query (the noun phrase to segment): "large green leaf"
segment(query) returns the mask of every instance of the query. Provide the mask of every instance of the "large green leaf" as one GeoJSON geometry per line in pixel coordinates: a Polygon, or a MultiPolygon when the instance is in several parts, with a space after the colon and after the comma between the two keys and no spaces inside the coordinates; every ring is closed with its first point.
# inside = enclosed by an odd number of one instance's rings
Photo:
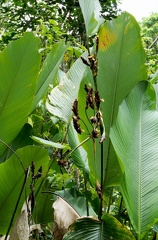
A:
{"type": "Polygon", "coordinates": [[[98,88],[101,96],[105,101],[101,106],[103,113],[104,122],[106,131],[106,137],[104,151],[105,166],[106,170],[105,183],[107,185],[112,185],[118,183],[121,175],[121,171],[119,166],[110,141],[109,136],[110,127],[112,126],[117,115],[119,105],[122,101],[129,93],[133,87],[136,83],[142,80],[147,79],[145,64],[145,56],[141,41],[139,25],[136,21],[133,16],[127,13],[123,13],[115,20],[113,20],[106,23],[104,25],[101,29],[99,35],[99,43],[98,62],[99,66],[98,79],[98,88]]]}
{"type": "Polygon", "coordinates": [[[131,232],[124,226],[115,218],[114,217],[107,214],[106,214],[102,216],[102,221],[96,220],[98,219],[88,218],[81,218],[76,221],[70,228],[71,232],[67,234],[64,238],[64,240],[74,240],[72,239],[79,240],[91,240],[89,239],[98,240],[108,239],[121,240],[133,240],[135,239],[131,232]]]}
{"type": "MultiPolygon", "coordinates": [[[[0,200],[0,232],[1,234],[5,234],[8,228],[12,215],[13,215],[15,206],[21,190],[25,175],[23,170],[31,166],[32,161],[33,162],[35,163],[35,173],[37,172],[41,165],[42,167],[42,172],[43,176],[45,175],[46,171],[48,168],[49,160],[47,152],[48,151],[39,147],[31,146],[29,146],[24,148],[19,149],[16,153],[21,160],[22,164],[23,162],[24,169],[16,155],[12,155],[10,159],[9,159],[4,163],[0,164],[0,200]]],[[[25,198],[27,197],[30,192],[30,185],[31,181],[30,176],[27,180],[23,193],[20,200],[17,212],[17,214],[19,213],[22,206],[25,198]]],[[[38,187],[41,182],[42,178],[40,178],[35,185],[35,193],[38,188],[38,187]]]]}
{"type": "Polygon", "coordinates": [[[68,124],[72,115],[72,105],[74,101],[77,97],[80,84],[82,79],[85,72],[86,66],[82,64],[82,63],[81,59],[78,59],[67,73],[63,73],[59,85],[54,88],[51,92],[49,96],[49,102],[47,102],[47,108],[50,113],[57,116],[63,120],[68,124]]]}
{"type": "MultiPolygon", "coordinates": [[[[32,33],[26,33],[22,38],[16,41],[9,43],[8,47],[4,51],[0,53],[0,127],[1,125],[0,134],[0,139],[8,144],[14,139],[21,129],[25,123],[29,114],[34,97],[39,69],[40,61],[40,56],[38,52],[39,39],[35,37],[32,33]]],[[[5,150],[5,146],[0,142],[0,156],[3,152],[5,150]]]]}
{"type": "Polygon", "coordinates": [[[149,84],[148,89],[146,82],[141,82],[136,86],[125,100],[124,100],[119,109],[118,116],[114,125],[111,130],[110,136],[116,152],[124,167],[124,174],[121,183],[122,192],[130,218],[135,229],[139,236],[138,239],[142,238],[146,232],[154,223],[158,221],[158,211],[157,207],[158,191],[158,163],[157,159],[158,153],[158,113],[156,109],[156,102],[155,93],[149,84]]]}
{"type": "MultiPolygon", "coordinates": [[[[101,103],[101,110],[103,114],[104,121],[106,132],[106,139],[104,143],[104,162],[103,171],[106,172],[105,179],[105,185],[108,186],[118,184],[122,175],[122,171],[109,138],[110,127],[111,127],[117,115],[119,105],[121,102],[128,94],[137,82],[147,78],[146,73],[146,69],[144,64],[145,58],[140,36],[140,29],[134,17],[127,13],[123,13],[116,19],[105,23],[101,28],[99,34],[98,69],[97,83],[100,97],[104,99],[104,103],[101,103]]],[[[65,122],[69,123],[72,113],[72,105],[78,94],[79,108],[79,112],[80,116],[86,125],[91,134],[92,128],[85,114],[85,110],[86,94],[84,88],[84,82],[88,85],[94,86],[92,74],[86,65],[78,59],[69,71],[63,78],[58,86],[51,91],[50,98],[50,104],[47,104],[48,110],[52,113],[63,119],[65,122]]],[[[99,140],[96,141],[96,156],[94,156],[94,141],[91,139],[82,146],[87,151],[90,170],[91,174],[90,175],[93,179],[95,184],[96,179],[100,182],[101,174],[101,154],[99,140]]],[[[82,127],[86,132],[80,135],[79,136],[80,142],[84,141],[88,136],[87,129],[85,129],[85,125],[81,123],[82,127]]],[[[88,110],[88,116],[90,117],[94,115],[94,111],[88,110]]],[[[82,57],[86,58],[87,51],[82,57]]]]}
{"type": "Polygon", "coordinates": [[[40,224],[46,224],[52,222],[53,222],[54,217],[53,214],[53,207],[52,209],[53,200],[54,196],[52,194],[46,193],[42,193],[38,195],[36,199],[36,203],[33,215],[34,215],[34,219],[35,223],[40,224]]]}
{"type": "MultiPolygon", "coordinates": [[[[128,94],[136,83],[144,79],[147,79],[145,66],[144,64],[145,60],[143,47],[141,42],[139,26],[134,17],[127,13],[122,13],[118,18],[111,21],[107,21],[100,29],[99,36],[98,67],[97,85],[100,96],[104,101],[101,105],[106,133],[106,139],[103,144],[104,164],[103,168],[105,173],[105,186],[108,186],[118,184],[122,175],[122,172],[109,138],[110,127],[112,126],[117,115],[119,105],[128,94]]],[[[89,164],[92,175],[100,181],[101,175],[101,153],[99,140],[96,141],[96,156],[94,155],[93,146],[93,142],[92,140],[83,145],[88,154],[89,164]]],[[[79,108],[80,116],[86,124],[91,132],[92,128],[85,115],[85,100],[84,81],[93,87],[93,80],[91,75],[89,74],[82,82],[78,99],[79,101],[79,108]]],[[[88,116],[90,117],[94,115],[94,111],[88,110],[88,116]]],[[[84,140],[85,136],[81,134],[80,141],[84,140]]],[[[83,128],[85,129],[84,125],[81,123],[83,128]]]]}
{"type": "MultiPolygon", "coordinates": [[[[79,147],[74,151],[73,151],[71,155],[74,163],[79,169],[89,174],[89,169],[88,162],[87,153],[83,147],[81,146],[79,147]]],[[[76,147],[80,145],[80,142],[78,138],[78,135],[75,130],[71,121],[69,128],[68,134],[68,138],[71,149],[75,149],[76,147]]]]}
{"type": "Polygon", "coordinates": [[[36,90],[36,94],[32,108],[31,112],[34,109],[40,100],[44,95],[47,91],[50,83],[53,84],[53,82],[56,78],[59,66],[61,63],[63,59],[63,57],[67,48],[67,45],[65,45],[65,41],[63,40],[62,39],[59,43],[55,43],[52,47],[52,49],[50,53],[48,55],[44,62],[40,73],[38,82],[36,90]]]}
{"type": "Polygon", "coordinates": [[[80,5],[84,19],[85,23],[87,36],[95,34],[98,30],[99,26],[104,22],[104,20],[101,16],[101,6],[99,2],[99,0],[92,0],[94,1],[88,0],[79,0],[80,5]]]}

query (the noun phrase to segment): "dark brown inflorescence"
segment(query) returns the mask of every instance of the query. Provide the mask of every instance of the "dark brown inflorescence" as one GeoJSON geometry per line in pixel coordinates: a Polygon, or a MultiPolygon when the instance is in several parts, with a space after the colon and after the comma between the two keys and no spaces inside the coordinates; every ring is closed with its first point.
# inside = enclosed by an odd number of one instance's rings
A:
{"type": "Polygon", "coordinates": [[[81,134],[82,130],[79,123],[79,119],[77,117],[73,117],[73,124],[76,131],[80,134],[81,134]]]}

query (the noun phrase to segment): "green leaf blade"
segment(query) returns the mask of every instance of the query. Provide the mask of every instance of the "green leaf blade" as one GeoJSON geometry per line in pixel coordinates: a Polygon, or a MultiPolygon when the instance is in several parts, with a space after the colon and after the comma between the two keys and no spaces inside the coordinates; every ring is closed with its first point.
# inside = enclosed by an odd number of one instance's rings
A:
{"type": "Polygon", "coordinates": [[[145,64],[145,56],[140,37],[140,30],[138,25],[134,17],[127,13],[122,13],[118,18],[108,22],[103,25],[100,30],[99,37],[99,41],[98,62],[99,66],[98,79],[98,88],[101,96],[104,100],[104,102],[101,107],[102,107],[104,121],[106,133],[106,137],[104,151],[104,160],[105,158],[104,167],[106,168],[105,185],[107,186],[114,185],[118,184],[122,175],[122,170],[118,163],[114,150],[109,137],[110,128],[113,124],[117,115],[119,105],[122,101],[128,94],[135,85],[139,81],[147,79],[145,64]]]}
{"type": "Polygon", "coordinates": [[[78,59],[73,65],[68,72],[63,74],[59,84],[52,90],[49,96],[49,100],[46,104],[48,111],[54,115],[62,119],[64,122],[69,123],[72,116],[72,106],[75,99],[77,98],[79,89],[83,76],[85,72],[86,66],[82,63],[81,59],[78,59]]]}
{"type": "MultiPolygon", "coordinates": [[[[1,174],[0,183],[0,216],[1,214],[0,223],[0,232],[1,234],[5,234],[9,225],[15,206],[16,203],[21,190],[24,179],[25,174],[24,173],[24,169],[30,167],[33,161],[35,164],[35,171],[37,171],[42,165],[42,176],[44,177],[48,168],[49,160],[48,154],[46,149],[43,149],[36,146],[27,146],[29,147],[22,148],[18,150],[17,150],[16,154],[18,155],[22,162],[24,167],[25,168],[23,169],[21,164],[17,156],[13,155],[4,163],[0,164],[0,176],[1,174]]],[[[16,215],[17,216],[22,206],[24,201],[30,192],[30,183],[31,181],[30,176],[27,180],[24,190],[21,197],[16,215]]],[[[41,178],[37,181],[36,185],[36,189],[37,191],[39,185],[40,185],[42,178],[41,178]]]]}
{"type": "Polygon", "coordinates": [[[48,55],[44,62],[40,73],[36,90],[36,94],[34,102],[31,111],[33,111],[40,100],[44,95],[47,92],[50,82],[52,85],[57,75],[58,69],[63,59],[63,57],[68,46],[66,45],[65,44],[64,40],[61,40],[60,42],[53,45],[52,48],[51,52],[48,55]]]}
{"type": "Polygon", "coordinates": [[[86,217],[77,219],[77,220],[70,228],[71,232],[67,234],[64,238],[64,240],[74,240],[72,239],[78,240],[82,239],[85,240],[94,239],[92,240],[105,239],[112,239],[129,240],[133,240],[135,239],[131,232],[124,226],[115,218],[114,217],[107,214],[106,214],[102,216],[102,221],[100,221],[94,218],[90,218],[86,217]]]}
{"type": "Polygon", "coordinates": [[[99,27],[104,21],[104,20],[101,16],[101,6],[98,0],[92,0],[94,1],[89,0],[83,1],[85,0],[79,0],[80,5],[84,19],[86,28],[87,36],[93,35],[97,32],[99,27]],[[88,11],[88,15],[87,13],[88,11]]]}
{"type": "MultiPolygon", "coordinates": [[[[89,175],[89,169],[88,162],[87,153],[83,147],[81,146],[75,150],[71,155],[72,155],[72,158],[74,163],[78,168],[84,172],[88,173],[89,175]]],[[[68,135],[68,139],[70,146],[72,150],[76,148],[76,147],[80,145],[80,140],[79,142],[78,136],[73,126],[72,122],[71,121],[69,128],[68,135]]]]}
{"type": "MultiPolygon", "coordinates": [[[[8,144],[14,139],[21,129],[26,121],[28,114],[29,114],[34,97],[36,86],[39,68],[40,62],[40,56],[38,52],[39,39],[35,38],[32,33],[26,33],[22,38],[16,41],[10,43],[4,51],[0,53],[0,79],[1,83],[0,92],[0,126],[1,124],[0,139],[1,139],[8,144]]],[[[0,155],[2,154],[6,147],[0,143],[0,155]]]]}
{"type": "Polygon", "coordinates": [[[147,83],[142,82],[137,85],[123,103],[121,104],[116,122],[112,128],[110,136],[118,156],[124,167],[124,174],[121,183],[122,191],[127,208],[134,227],[139,236],[142,238],[150,227],[157,221],[157,202],[154,200],[158,198],[157,188],[158,184],[157,183],[158,179],[157,162],[158,146],[158,129],[157,125],[158,117],[158,113],[156,110],[156,104],[154,109],[151,103],[155,99],[155,95],[154,91],[148,88],[146,91],[147,83]]]}

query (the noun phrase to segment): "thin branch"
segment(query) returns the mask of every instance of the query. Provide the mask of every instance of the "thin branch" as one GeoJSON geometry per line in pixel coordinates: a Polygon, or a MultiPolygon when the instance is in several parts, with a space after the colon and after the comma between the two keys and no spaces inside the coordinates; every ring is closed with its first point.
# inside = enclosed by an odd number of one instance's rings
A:
{"type": "Polygon", "coordinates": [[[91,135],[89,136],[83,141],[78,145],[69,153],[67,154],[66,158],[68,158],[71,154],[85,143],[90,139],[93,137],[91,135]]]}
{"type": "Polygon", "coordinates": [[[158,41],[158,36],[157,36],[150,46],[149,45],[148,49],[152,48],[154,44],[158,41]]]}
{"type": "Polygon", "coordinates": [[[70,121],[69,121],[67,126],[65,135],[61,143],[62,145],[66,139],[66,137],[67,137],[70,125],[70,121]]]}
{"type": "Polygon", "coordinates": [[[120,217],[122,210],[123,200],[123,196],[121,196],[121,199],[119,207],[118,216],[120,217]]]}
{"type": "Polygon", "coordinates": [[[87,35],[86,36],[86,42],[88,53],[89,56],[90,54],[89,41],[89,39],[87,35]]]}
{"type": "MultiPolygon", "coordinates": [[[[90,135],[90,133],[87,126],[84,121],[80,118],[80,120],[84,125],[86,128],[88,134],[90,135]]],[[[87,118],[87,115],[86,116],[87,118]]],[[[90,122],[90,121],[89,120],[89,122],[90,122]]]]}
{"type": "Polygon", "coordinates": [[[25,174],[25,169],[23,164],[20,158],[12,148],[6,143],[1,139],[0,138],[0,142],[8,148],[9,148],[9,149],[17,158],[19,160],[24,171],[25,174]]]}
{"type": "MultiPolygon", "coordinates": [[[[103,148],[103,144],[101,144],[101,192],[103,197],[103,193],[104,189],[103,187],[104,175],[104,171],[103,164],[104,160],[103,155],[104,149],[103,148]]],[[[98,219],[101,219],[102,214],[102,210],[103,200],[104,199],[100,198],[100,206],[98,215],[98,219]]]]}
{"type": "Polygon", "coordinates": [[[98,91],[97,82],[97,76],[95,76],[93,77],[94,83],[95,91],[98,91]]]}
{"type": "Polygon", "coordinates": [[[87,216],[89,216],[89,207],[88,203],[87,190],[87,182],[86,175],[84,172],[84,180],[85,190],[86,204],[87,216]]]}
{"type": "Polygon", "coordinates": [[[107,211],[107,213],[109,213],[112,200],[113,190],[113,186],[111,189],[109,200],[107,211]]]}
{"type": "Polygon", "coordinates": [[[51,168],[54,161],[54,159],[52,160],[51,161],[50,165],[49,165],[44,177],[43,178],[36,192],[35,196],[36,198],[38,194],[47,176],[49,171],[51,168]]]}
{"type": "Polygon", "coordinates": [[[28,175],[29,177],[30,167],[28,167],[25,172],[25,176],[22,186],[21,190],[19,195],[14,209],[13,214],[8,227],[7,232],[5,236],[5,239],[3,240],[7,240],[7,238],[9,234],[9,232],[12,226],[12,224],[14,220],[15,215],[20,201],[23,191],[27,181],[28,175]]]}

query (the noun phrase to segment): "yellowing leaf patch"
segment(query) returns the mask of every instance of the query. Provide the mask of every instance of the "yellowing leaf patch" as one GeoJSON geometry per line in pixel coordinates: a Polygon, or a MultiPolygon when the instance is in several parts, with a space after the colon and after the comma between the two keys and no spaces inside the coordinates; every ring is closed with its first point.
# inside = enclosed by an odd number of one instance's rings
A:
{"type": "Polygon", "coordinates": [[[99,49],[104,51],[106,49],[113,44],[116,40],[116,36],[112,31],[111,33],[110,29],[106,28],[105,24],[100,30],[99,35],[99,49]]]}

